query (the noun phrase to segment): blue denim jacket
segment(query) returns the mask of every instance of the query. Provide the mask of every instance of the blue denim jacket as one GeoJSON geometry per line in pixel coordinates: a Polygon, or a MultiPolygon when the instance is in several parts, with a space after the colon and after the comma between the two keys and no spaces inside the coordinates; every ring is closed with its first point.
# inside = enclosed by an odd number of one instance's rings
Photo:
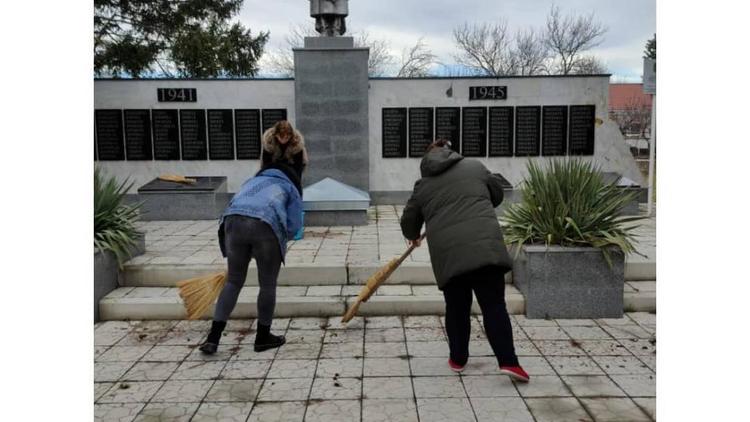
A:
{"type": "Polygon", "coordinates": [[[220,246],[223,256],[226,256],[223,234],[223,225],[225,217],[229,215],[240,215],[257,218],[266,223],[270,226],[278,239],[283,262],[286,252],[288,238],[293,237],[302,226],[302,199],[297,189],[287,176],[281,171],[277,169],[268,169],[247,180],[233,197],[222,215],[220,221],[219,238],[220,246]]]}

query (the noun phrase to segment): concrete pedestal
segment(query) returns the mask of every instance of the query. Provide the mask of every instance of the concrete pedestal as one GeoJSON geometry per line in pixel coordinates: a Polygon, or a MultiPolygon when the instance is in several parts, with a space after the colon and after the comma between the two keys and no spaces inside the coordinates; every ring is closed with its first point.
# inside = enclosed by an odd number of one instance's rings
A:
{"type": "Polygon", "coordinates": [[[227,178],[223,176],[217,177],[196,177],[188,176],[196,179],[197,183],[193,185],[182,184],[155,179],[138,189],[139,200],[143,201],[140,218],[145,221],[158,220],[193,220],[214,219],[219,217],[227,202],[227,178]]]}
{"type": "Polygon", "coordinates": [[[369,191],[369,173],[368,66],[369,48],[354,48],[352,37],[307,37],[305,41],[305,47],[294,49],[295,75],[295,95],[296,125],[303,134],[310,159],[303,180],[306,186],[328,177],[335,179],[364,191],[369,191]]]}

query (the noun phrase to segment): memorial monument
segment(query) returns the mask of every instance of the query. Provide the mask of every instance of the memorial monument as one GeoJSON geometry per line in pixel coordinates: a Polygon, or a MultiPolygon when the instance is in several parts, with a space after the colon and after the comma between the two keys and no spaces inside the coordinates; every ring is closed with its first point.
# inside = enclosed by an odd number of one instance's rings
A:
{"type": "Polygon", "coordinates": [[[315,27],[316,31],[325,36],[342,36],[346,31],[345,19],[348,14],[348,0],[310,0],[310,15],[316,19],[315,27]]]}
{"type": "Polygon", "coordinates": [[[296,125],[305,136],[310,160],[303,179],[305,194],[306,224],[313,224],[316,215],[323,216],[333,224],[366,224],[366,208],[360,205],[366,201],[369,206],[369,117],[368,66],[369,48],[354,48],[353,38],[341,36],[346,32],[345,18],[348,14],[348,0],[310,0],[310,15],[316,20],[316,29],[321,35],[317,37],[305,37],[304,48],[294,48],[295,84],[295,103],[296,125]],[[347,204],[356,204],[356,212],[347,204]]]}

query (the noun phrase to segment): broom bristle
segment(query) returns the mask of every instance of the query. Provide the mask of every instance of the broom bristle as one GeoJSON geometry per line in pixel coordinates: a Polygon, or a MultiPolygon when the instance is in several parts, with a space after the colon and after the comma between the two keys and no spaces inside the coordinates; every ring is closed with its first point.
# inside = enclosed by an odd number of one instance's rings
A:
{"type": "Polygon", "coordinates": [[[183,301],[187,312],[187,316],[189,320],[199,319],[204,316],[216,299],[222,290],[226,280],[226,272],[218,273],[176,282],[179,289],[179,294],[183,301]]]}
{"type": "Polygon", "coordinates": [[[357,300],[352,306],[345,314],[342,318],[341,322],[343,323],[347,323],[348,322],[353,318],[357,311],[361,303],[361,301],[357,300]]]}
{"type": "MultiPolygon", "coordinates": [[[[362,302],[366,302],[375,292],[381,284],[383,284],[413,250],[416,246],[412,244],[407,251],[398,258],[395,258],[390,261],[384,266],[379,269],[376,273],[369,277],[350,309],[346,311],[342,318],[342,324],[350,321],[356,313],[362,302]]],[[[422,234],[419,239],[423,239],[426,234],[422,234]]]]}

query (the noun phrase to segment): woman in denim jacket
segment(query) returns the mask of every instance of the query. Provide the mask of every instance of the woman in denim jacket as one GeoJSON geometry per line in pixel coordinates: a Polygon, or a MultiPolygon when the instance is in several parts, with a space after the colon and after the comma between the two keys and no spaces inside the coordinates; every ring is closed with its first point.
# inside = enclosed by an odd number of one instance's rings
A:
{"type": "Polygon", "coordinates": [[[232,199],[222,216],[219,231],[220,248],[228,263],[227,281],[218,299],[210,332],[206,340],[200,347],[201,352],[215,354],[227,320],[236,304],[240,290],[244,283],[251,258],[256,258],[259,287],[257,306],[258,324],[254,346],[256,352],[278,347],[285,343],[285,337],[272,335],[270,331],[275,306],[277,278],[286,253],[287,242],[301,227],[302,201],[298,173],[282,162],[269,165],[252,178],[246,181],[232,199]]]}

